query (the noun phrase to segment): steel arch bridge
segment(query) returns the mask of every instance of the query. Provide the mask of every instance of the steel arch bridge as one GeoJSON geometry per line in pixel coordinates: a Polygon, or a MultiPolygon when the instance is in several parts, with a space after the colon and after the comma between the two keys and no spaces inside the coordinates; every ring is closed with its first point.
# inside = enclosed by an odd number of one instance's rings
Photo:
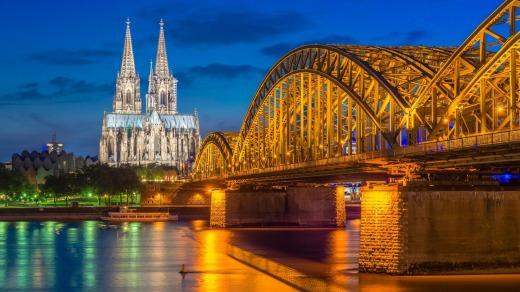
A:
{"type": "Polygon", "coordinates": [[[458,47],[429,47],[419,46],[391,47],[336,45],[308,45],[293,50],[280,59],[266,75],[254,96],[245,117],[239,133],[232,134],[212,133],[207,136],[201,146],[195,162],[194,174],[196,178],[233,177],[264,172],[274,172],[280,169],[293,169],[313,167],[329,164],[358,163],[376,158],[398,157],[404,153],[411,155],[449,150],[462,150],[484,144],[507,144],[520,141],[518,83],[520,35],[517,26],[520,1],[505,1],[458,47]]]}

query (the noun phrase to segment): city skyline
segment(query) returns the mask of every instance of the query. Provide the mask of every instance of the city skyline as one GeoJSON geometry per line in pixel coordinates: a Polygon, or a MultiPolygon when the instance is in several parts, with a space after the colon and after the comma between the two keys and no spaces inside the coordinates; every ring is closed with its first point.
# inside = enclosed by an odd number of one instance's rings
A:
{"type": "Polygon", "coordinates": [[[9,159],[12,154],[41,149],[56,131],[58,141],[64,143],[65,151],[84,156],[98,155],[103,111],[111,111],[116,76],[121,67],[126,19],[130,18],[136,66],[141,78],[141,96],[146,94],[150,61],[155,59],[160,19],[164,20],[170,70],[178,80],[178,113],[192,113],[197,108],[202,136],[213,131],[239,131],[244,116],[257,87],[273,64],[290,50],[306,44],[325,43],[394,46],[406,45],[457,46],[503,1],[491,1],[470,6],[467,1],[451,1],[441,0],[425,3],[413,1],[363,1],[317,6],[311,1],[263,1],[261,6],[251,1],[221,1],[217,4],[207,1],[191,3],[176,1],[153,1],[149,3],[121,1],[105,2],[96,0],[83,3],[42,3],[38,1],[26,1],[22,4],[7,2],[0,3],[4,16],[0,19],[3,35],[0,45],[0,58],[3,69],[0,78],[0,163],[9,159]]]}

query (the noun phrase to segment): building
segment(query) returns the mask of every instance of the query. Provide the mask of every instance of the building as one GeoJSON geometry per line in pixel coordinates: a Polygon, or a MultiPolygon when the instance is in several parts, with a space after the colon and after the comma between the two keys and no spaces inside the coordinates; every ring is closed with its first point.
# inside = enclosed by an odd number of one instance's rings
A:
{"type": "Polygon", "coordinates": [[[64,146],[63,143],[58,143],[56,139],[56,132],[54,132],[52,137],[52,141],[48,143],[43,146],[43,151],[48,151],[46,152],[50,153],[53,151],[54,151],[59,154],[60,152],[64,150],[64,146]]]}
{"type": "Polygon", "coordinates": [[[74,153],[68,153],[64,150],[59,152],[55,151],[48,152],[47,150],[40,152],[33,150],[30,154],[26,149],[20,154],[16,153],[12,155],[11,164],[12,169],[16,169],[19,170],[27,176],[32,183],[37,184],[45,183],[45,177],[52,175],[57,175],[60,171],[69,172],[80,170],[85,166],[87,166],[98,163],[98,158],[88,156],[84,159],[83,157],[74,155],[74,153]]]}
{"type": "Polygon", "coordinates": [[[197,112],[193,114],[178,114],[177,109],[177,80],[169,70],[164,33],[164,24],[161,19],[155,70],[151,62],[148,89],[145,105],[145,112],[142,114],[142,101],[140,93],[140,79],[135,69],[129,21],[127,21],[126,32],[121,69],[117,76],[115,93],[113,99],[113,113],[104,113],[102,128],[102,136],[100,142],[100,163],[107,163],[112,166],[118,166],[122,164],[139,165],[155,163],[161,165],[176,166],[184,176],[192,169],[195,157],[200,144],[200,136],[197,112]]]}

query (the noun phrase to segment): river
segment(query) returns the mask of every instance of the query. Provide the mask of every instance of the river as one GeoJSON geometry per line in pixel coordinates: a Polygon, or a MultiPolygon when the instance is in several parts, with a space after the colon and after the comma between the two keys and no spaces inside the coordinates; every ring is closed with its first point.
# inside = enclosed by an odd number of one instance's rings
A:
{"type": "Polygon", "coordinates": [[[396,277],[380,275],[358,274],[360,220],[347,220],[347,227],[339,229],[307,228],[268,228],[208,229],[208,222],[203,220],[154,223],[132,223],[110,224],[98,221],[0,222],[0,291],[246,291],[250,292],[261,291],[444,291],[518,291],[520,284],[520,275],[485,275],[396,277]],[[183,264],[187,274],[179,273],[183,264]]]}

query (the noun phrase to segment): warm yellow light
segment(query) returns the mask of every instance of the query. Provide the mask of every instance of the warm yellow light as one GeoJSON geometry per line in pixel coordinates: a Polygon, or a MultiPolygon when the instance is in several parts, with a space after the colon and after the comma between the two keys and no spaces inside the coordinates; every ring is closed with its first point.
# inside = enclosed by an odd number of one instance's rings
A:
{"type": "Polygon", "coordinates": [[[444,118],[443,121],[444,122],[446,123],[450,120],[448,118],[444,118]]]}

